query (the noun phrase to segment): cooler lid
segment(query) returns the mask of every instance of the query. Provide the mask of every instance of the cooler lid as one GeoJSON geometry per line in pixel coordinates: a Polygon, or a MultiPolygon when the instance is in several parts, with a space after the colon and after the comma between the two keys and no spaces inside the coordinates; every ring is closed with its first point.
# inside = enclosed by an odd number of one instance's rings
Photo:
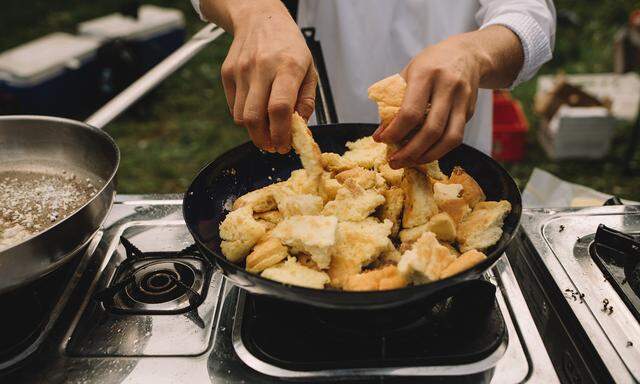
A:
{"type": "Polygon", "coordinates": [[[4,52],[0,56],[0,78],[4,78],[10,84],[26,85],[36,83],[51,77],[67,68],[77,68],[85,59],[94,55],[99,45],[98,41],[93,38],[76,36],[65,33],[56,32],[4,52]]]}
{"type": "Polygon", "coordinates": [[[133,40],[137,40],[146,39],[165,32],[172,29],[184,27],[184,18],[182,12],[176,9],[158,7],[151,5],[142,5],[138,11],[138,19],[118,13],[116,13],[84,22],[78,25],[78,32],[83,35],[88,35],[103,39],[125,38],[133,40]]]}

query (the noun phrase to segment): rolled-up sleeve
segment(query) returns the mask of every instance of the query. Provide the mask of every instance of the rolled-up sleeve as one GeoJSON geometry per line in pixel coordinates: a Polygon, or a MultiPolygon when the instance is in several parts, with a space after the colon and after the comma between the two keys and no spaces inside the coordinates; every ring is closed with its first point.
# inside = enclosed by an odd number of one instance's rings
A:
{"type": "Polygon", "coordinates": [[[552,52],[555,41],[556,15],[552,0],[480,0],[481,6],[475,18],[481,29],[493,25],[501,25],[507,27],[518,36],[523,48],[524,58],[523,65],[516,79],[511,86],[511,88],[533,77],[540,67],[552,58],[552,52]]]}

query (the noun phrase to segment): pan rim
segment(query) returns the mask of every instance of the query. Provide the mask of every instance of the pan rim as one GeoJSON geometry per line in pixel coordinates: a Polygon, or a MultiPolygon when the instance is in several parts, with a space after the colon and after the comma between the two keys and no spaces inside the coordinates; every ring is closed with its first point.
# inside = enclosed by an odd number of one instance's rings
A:
{"type": "MultiPolygon", "coordinates": [[[[295,293],[320,295],[326,297],[336,294],[342,297],[361,297],[373,295],[380,297],[402,294],[410,295],[414,294],[418,295],[422,290],[426,291],[437,286],[444,288],[458,281],[468,280],[461,277],[462,273],[425,284],[413,285],[389,290],[367,291],[350,291],[327,289],[318,289],[298,286],[282,283],[262,277],[258,274],[250,273],[240,266],[229,261],[222,255],[208,247],[200,237],[197,230],[193,227],[194,223],[187,219],[187,202],[190,196],[194,193],[192,189],[198,180],[202,177],[205,170],[214,167],[238,150],[251,148],[253,144],[249,140],[224,152],[216,158],[203,166],[192,180],[187,190],[183,196],[182,212],[188,229],[198,246],[202,247],[215,256],[217,264],[221,262],[243,276],[248,276],[272,287],[281,288],[285,287],[295,293]]],[[[512,210],[507,217],[516,217],[515,229],[509,234],[503,232],[499,241],[505,240],[501,245],[492,250],[485,260],[462,272],[468,274],[489,270],[503,255],[506,249],[516,235],[521,221],[521,191],[514,179],[501,164],[480,150],[463,143],[459,146],[475,152],[493,162],[503,174],[508,176],[517,192],[518,202],[509,201],[518,211],[512,210]]],[[[346,127],[350,125],[360,127],[366,125],[376,129],[378,124],[364,123],[338,123],[336,124],[326,124],[309,126],[312,132],[323,127],[336,126],[346,127]]],[[[226,276],[225,269],[221,268],[226,276]]]]}
{"type": "Polygon", "coordinates": [[[121,157],[120,151],[114,139],[108,134],[101,129],[92,126],[84,122],[72,119],[52,116],[36,115],[4,115],[0,117],[0,122],[10,120],[8,121],[25,120],[47,122],[54,122],[72,125],[81,129],[85,129],[99,135],[107,141],[114,150],[115,159],[115,163],[112,170],[99,190],[88,200],[76,209],[71,212],[61,220],[41,231],[37,232],[21,241],[4,249],[0,250],[0,258],[5,253],[9,254],[13,250],[46,233],[61,225],[89,205],[111,185],[116,175],[119,168],[121,157]]]}

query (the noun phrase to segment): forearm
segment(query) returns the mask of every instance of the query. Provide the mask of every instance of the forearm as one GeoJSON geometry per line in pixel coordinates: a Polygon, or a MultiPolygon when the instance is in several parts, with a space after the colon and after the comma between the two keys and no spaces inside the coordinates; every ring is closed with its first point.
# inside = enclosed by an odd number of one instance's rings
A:
{"type": "Polygon", "coordinates": [[[450,38],[455,44],[460,44],[462,49],[472,52],[478,65],[479,75],[479,87],[489,89],[506,88],[510,86],[517,77],[523,65],[524,59],[523,49],[519,37],[509,29],[500,25],[493,25],[483,29],[454,36],[450,38]]]}
{"type": "Polygon", "coordinates": [[[201,11],[206,19],[215,23],[221,27],[226,31],[233,34],[244,25],[246,25],[250,18],[257,16],[268,18],[274,14],[282,15],[283,12],[288,13],[281,1],[277,0],[201,0],[200,5],[201,11]]]}

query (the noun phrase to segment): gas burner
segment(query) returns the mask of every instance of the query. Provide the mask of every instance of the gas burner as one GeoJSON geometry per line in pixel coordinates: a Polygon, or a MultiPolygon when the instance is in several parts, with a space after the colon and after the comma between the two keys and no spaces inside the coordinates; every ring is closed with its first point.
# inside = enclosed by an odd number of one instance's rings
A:
{"type": "Polygon", "coordinates": [[[600,224],[590,245],[589,252],[591,256],[602,271],[607,279],[618,293],[634,316],[640,321],[640,244],[635,237],[631,235],[600,224]]]}
{"type": "MultiPolygon", "coordinates": [[[[381,369],[419,368],[454,364],[460,366],[471,364],[489,371],[505,352],[507,333],[504,317],[496,301],[496,287],[485,280],[471,282],[451,295],[445,295],[437,302],[425,302],[388,310],[336,310],[320,309],[247,294],[241,296],[235,318],[236,339],[233,344],[240,356],[248,353],[266,364],[286,370],[313,372],[343,370],[360,370],[364,373],[381,369]],[[287,335],[287,337],[276,337],[272,335],[287,335]]],[[[249,358],[244,362],[250,364],[249,358]]]]}
{"type": "Polygon", "coordinates": [[[136,314],[175,314],[187,312],[195,308],[203,302],[211,272],[212,266],[198,251],[193,245],[177,252],[142,252],[125,238],[121,237],[121,243],[126,251],[127,259],[118,266],[111,283],[107,288],[97,294],[98,300],[102,301],[106,309],[119,313],[136,314]]]}

